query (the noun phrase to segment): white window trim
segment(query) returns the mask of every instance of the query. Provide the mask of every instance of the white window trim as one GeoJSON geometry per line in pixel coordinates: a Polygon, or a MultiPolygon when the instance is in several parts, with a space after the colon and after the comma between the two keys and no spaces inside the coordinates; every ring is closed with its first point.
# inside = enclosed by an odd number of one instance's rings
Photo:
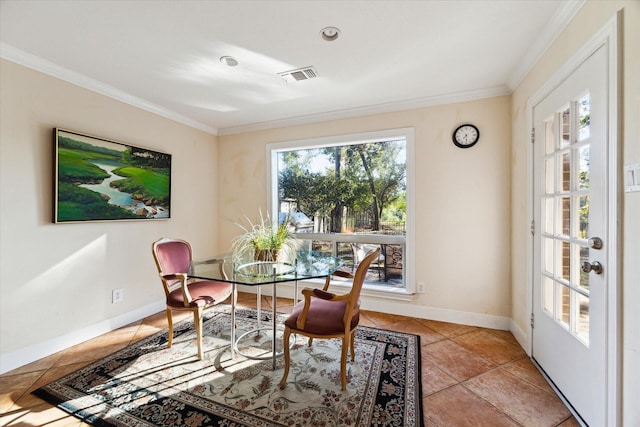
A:
{"type": "Polygon", "coordinates": [[[362,294],[397,299],[407,300],[416,292],[415,275],[415,171],[414,165],[415,153],[415,131],[412,127],[367,132],[288,141],[271,143],[266,145],[266,189],[268,210],[273,217],[277,217],[278,201],[277,192],[273,190],[278,187],[278,173],[273,173],[274,165],[277,165],[277,152],[295,149],[307,149],[348,144],[374,142],[403,137],[406,141],[406,181],[407,185],[406,226],[405,254],[404,259],[405,267],[404,271],[405,288],[385,288],[381,286],[367,285],[363,287],[362,294]]]}
{"type": "MultiPolygon", "coordinates": [[[[414,300],[414,293],[410,292],[404,288],[392,288],[382,285],[376,285],[366,284],[361,291],[361,297],[366,298],[370,297],[391,300],[404,301],[409,302],[414,300]]],[[[294,299],[294,292],[295,284],[291,282],[278,283],[278,297],[290,298],[294,299]]],[[[325,279],[308,279],[298,281],[298,287],[299,291],[305,287],[314,288],[322,288],[325,283],[325,279]]],[[[331,280],[330,291],[342,290],[346,293],[350,288],[349,283],[345,284],[343,280],[331,280]]],[[[262,295],[272,296],[271,289],[266,288],[262,291],[262,295]]],[[[252,287],[241,288],[246,292],[255,292],[252,287]]],[[[297,300],[300,301],[300,293],[297,300]]]]}

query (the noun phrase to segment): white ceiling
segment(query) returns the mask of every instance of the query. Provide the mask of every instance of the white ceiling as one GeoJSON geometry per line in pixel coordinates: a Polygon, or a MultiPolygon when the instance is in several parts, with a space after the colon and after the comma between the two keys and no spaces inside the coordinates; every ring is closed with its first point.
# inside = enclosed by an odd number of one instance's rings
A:
{"type": "Polygon", "coordinates": [[[0,53],[3,57],[214,134],[222,134],[373,113],[510,93],[555,37],[580,8],[585,0],[469,0],[323,1],[103,0],[0,0],[0,53]],[[318,78],[287,84],[277,73],[312,65],[318,73],[318,78]],[[321,28],[335,26],[342,30],[339,39],[329,43],[320,37],[321,28]],[[232,69],[218,60],[226,55],[235,57],[240,64],[232,69]]]}

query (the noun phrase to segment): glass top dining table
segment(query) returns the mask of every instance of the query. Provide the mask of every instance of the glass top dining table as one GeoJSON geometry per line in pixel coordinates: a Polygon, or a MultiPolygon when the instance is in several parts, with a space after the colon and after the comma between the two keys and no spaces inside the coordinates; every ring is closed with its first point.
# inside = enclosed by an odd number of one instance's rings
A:
{"type": "Polygon", "coordinates": [[[295,259],[282,261],[256,261],[239,259],[228,253],[222,255],[194,261],[189,277],[207,280],[218,280],[248,286],[252,286],[317,278],[323,278],[331,274],[344,265],[344,260],[328,254],[312,251],[298,251],[295,255],[295,259]],[[216,260],[222,260],[222,270],[216,260]]]}
{"type": "Polygon", "coordinates": [[[294,305],[298,301],[298,281],[327,277],[344,265],[344,259],[327,254],[313,251],[297,251],[292,260],[266,261],[242,260],[229,253],[194,261],[189,272],[190,277],[203,280],[214,280],[232,283],[233,289],[231,300],[231,357],[235,357],[235,352],[252,359],[271,359],[274,371],[277,357],[283,355],[282,351],[278,352],[276,348],[277,318],[277,285],[287,282],[294,282],[294,305]],[[253,356],[242,352],[237,344],[246,336],[264,329],[260,326],[261,316],[261,291],[262,285],[272,284],[272,313],[271,340],[272,344],[270,353],[262,356],[253,356]],[[243,334],[236,338],[236,325],[237,285],[256,286],[257,302],[257,316],[258,322],[256,328],[243,334]]]}

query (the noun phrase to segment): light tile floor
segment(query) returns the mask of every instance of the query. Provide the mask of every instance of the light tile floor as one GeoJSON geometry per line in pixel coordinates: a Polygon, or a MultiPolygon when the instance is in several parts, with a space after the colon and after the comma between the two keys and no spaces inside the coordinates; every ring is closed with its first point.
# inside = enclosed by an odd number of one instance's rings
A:
{"type": "MultiPolygon", "coordinates": [[[[425,427],[502,426],[550,426],[573,427],[579,424],[541,376],[512,335],[508,332],[380,313],[364,311],[361,317],[361,325],[414,333],[421,336],[423,409],[425,427]]],[[[86,424],[32,395],[31,391],[60,377],[122,348],[137,340],[166,328],[166,315],[163,311],[147,318],[6,373],[0,376],[0,426],[82,426],[86,424]]],[[[255,307],[257,298],[252,294],[239,294],[239,302],[241,306],[255,307]]],[[[278,311],[291,312],[292,300],[278,299],[278,311]]],[[[271,309],[271,298],[263,296],[262,309],[271,309]]]]}

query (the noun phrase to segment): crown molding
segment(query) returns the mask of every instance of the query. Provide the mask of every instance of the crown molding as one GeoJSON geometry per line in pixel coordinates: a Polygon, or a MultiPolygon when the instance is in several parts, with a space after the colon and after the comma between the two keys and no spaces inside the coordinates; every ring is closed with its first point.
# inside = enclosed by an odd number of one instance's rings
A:
{"type": "Polygon", "coordinates": [[[300,125],[350,118],[422,108],[426,107],[470,101],[500,96],[510,95],[512,91],[505,85],[501,85],[483,89],[424,97],[401,101],[384,103],[368,106],[320,113],[262,122],[218,129],[218,135],[227,135],[300,125]]]}
{"type": "Polygon", "coordinates": [[[515,90],[547,51],[587,1],[585,0],[568,0],[563,2],[558,11],[547,24],[534,44],[526,50],[526,53],[507,81],[507,86],[511,91],[515,90]]]}
{"type": "Polygon", "coordinates": [[[104,83],[68,69],[2,42],[0,42],[0,57],[59,79],[83,88],[117,100],[168,119],[205,132],[214,135],[219,134],[217,129],[171,111],[108,85],[104,83]]]}
{"type": "Polygon", "coordinates": [[[335,120],[408,110],[447,104],[470,101],[493,97],[509,95],[513,92],[508,86],[503,85],[476,90],[430,96],[348,109],[337,110],[276,120],[254,123],[217,129],[176,113],[76,72],[70,70],[4,43],[0,41],[0,57],[97,93],[101,94],[196,129],[215,135],[227,135],[335,120]]]}
{"type": "Polygon", "coordinates": [[[137,97],[106,84],[73,71],[4,43],[0,41],[0,57],[114,99],[185,125],[213,135],[227,135],[292,126],[385,113],[474,100],[498,96],[510,95],[523,80],[573,18],[584,5],[587,0],[567,0],[549,22],[534,45],[529,48],[526,54],[505,85],[470,91],[445,94],[387,103],[287,118],[279,120],[260,122],[217,129],[137,97]]]}

